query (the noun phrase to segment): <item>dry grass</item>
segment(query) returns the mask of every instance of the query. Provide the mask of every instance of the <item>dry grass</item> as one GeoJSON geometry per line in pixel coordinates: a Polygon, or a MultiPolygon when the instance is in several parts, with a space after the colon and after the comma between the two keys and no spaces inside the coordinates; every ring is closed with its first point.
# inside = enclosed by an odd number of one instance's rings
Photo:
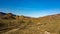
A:
{"type": "Polygon", "coordinates": [[[44,34],[45,31],[50,32],[52,34],[60,34],[60,15],[54,15],[50,16],[47,16],[39,18],[32,18],[28,17],[28,18],[24,16],[25,17],[22,17],[20,16],[18,21],[18,17],[16,21],[16,19],[12,20],[8,19],[9,20],[0,20],[0,22],[2,25],[1,26],[3,27],[0,27],[1,28],[9,27],[12,26],[19,25],[20,27],[20,29],[16,31],[9,33],[7,34],[44,34]],[[20,19],[20,17],[21,17],[21,18],[20,19]],[[3,24],[4,24],[4,25],[3,26],[3,24]]]}

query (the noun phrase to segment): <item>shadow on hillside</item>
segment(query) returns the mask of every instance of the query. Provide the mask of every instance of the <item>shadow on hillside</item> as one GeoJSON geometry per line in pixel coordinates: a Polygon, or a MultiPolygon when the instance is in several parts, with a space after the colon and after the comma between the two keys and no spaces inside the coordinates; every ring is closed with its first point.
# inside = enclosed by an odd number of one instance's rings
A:
{"type": "Polygon", "coordinates": [[[6,25],[4,23],[0,23],[0,27],[4,27],[6,25]]]}

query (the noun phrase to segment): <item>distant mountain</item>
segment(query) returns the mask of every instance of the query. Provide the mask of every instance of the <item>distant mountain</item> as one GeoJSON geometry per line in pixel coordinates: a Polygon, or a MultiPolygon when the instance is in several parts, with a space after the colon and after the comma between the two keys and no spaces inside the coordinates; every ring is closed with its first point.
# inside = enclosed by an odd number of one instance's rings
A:
{"type": "Polygon", "coordinates": [[[7,13],[7,15],[8,15],[17,16],[11,13],[7,13]]]}
{"type": "Polygon", "coordinates": [[[15,17],[13,16],[17,16],[11,13],[6,13],[0,12],[0,19],[9,19],[7,18],[11,19],[15,17]]]}
{"type": "Polygon", "coordinates": [[[0,12],[0,16],[5,15],[6,15],[6,13],[0,12]]]}

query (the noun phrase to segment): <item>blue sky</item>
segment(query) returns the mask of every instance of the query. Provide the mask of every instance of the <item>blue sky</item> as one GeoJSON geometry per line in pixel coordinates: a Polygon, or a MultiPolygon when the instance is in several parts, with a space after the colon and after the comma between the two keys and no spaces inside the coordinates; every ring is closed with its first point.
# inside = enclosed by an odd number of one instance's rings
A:
{"type": "Polygon", "coordinates": [[[34,17],[39,17],[49,15],[56,14],[60,14],[60,0],[0,0],[0,12],[4,12],[9,13],[10,12],[17,15],[22,15],[34,17]]]}

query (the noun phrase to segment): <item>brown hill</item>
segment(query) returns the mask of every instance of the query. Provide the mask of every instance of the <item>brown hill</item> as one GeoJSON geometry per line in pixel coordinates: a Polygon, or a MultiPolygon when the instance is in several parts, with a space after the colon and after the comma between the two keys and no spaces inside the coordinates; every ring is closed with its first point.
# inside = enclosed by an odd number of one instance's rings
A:
{"type": "MultiPolygon", "coordinates": [[[[3,20],[0,20],[0,23],[2,23],[5,24],[4,27],[7,27],[8,26],[9,27],[10,26],[20,25],[21,29],[11,33],[8,33],[8,34],[44,34],[45,32],[48,32],[52,34],[60,34],[60,14],[48,15],[48,16],[40,17],[40,18],[32,18],[32,17],[27,17],[27,16],[13,16],[13,14],[9,13],[8,14],[6,13],[5,15],[3,15],[4,19],[3,20]],[[4,20],[5,18],[9,20],[4,20]],[[24,27],[22,27],[23,25],[24,27]],[[7,18],[7,17],[9,17],[7,18]],[[10,24],[8,25],[8,24],[10,24]],[[5,17],[6,16],[6,17],[5,17]],[[15,18],[15,19],[14,19],[15,18]],[[14,20],[13,19],[14,19],[14,20]],[[6,26],[5,25],[6,25],[6,26]]],[[[2,25],[1,26],[2,27],[2,25]]],[[[1,17],[1,16],[0,16],[1,17]]]]}
{"type": "Polygon", "coordinates": [[[0,19],[15,19],[14,15],[15,16],[17,16],[11,13],[6,13],[0,12],[0,19]]]}
{"type": "MultiPolygon", "coordinates": [[[[24,19],[27,17],[23,16],[26,17],[22,19],[25,20],[25,22],[25,23],[21,25],[27,24],[26,23],[27,20],[28,21],[27,19],[31,19],[29,20],[31,22],[28,22],[28,25],[25,25],[25,27],[21,29],[11,33],[11,34],[15,33],[13,34],[18,34],[16,33],[21,34],[44,34],[48,32],[48,34],[60,34],[60,14],[56,14],[54,15],[49,15],[44,17],[36,18],[27,18],[26,20],[24,19]]],[[[21,21],[21,23],[22,23],[22,22],[21,21]]],[[[10,33],[9,32],[9,34],[10,34],[10,33]]]]}

